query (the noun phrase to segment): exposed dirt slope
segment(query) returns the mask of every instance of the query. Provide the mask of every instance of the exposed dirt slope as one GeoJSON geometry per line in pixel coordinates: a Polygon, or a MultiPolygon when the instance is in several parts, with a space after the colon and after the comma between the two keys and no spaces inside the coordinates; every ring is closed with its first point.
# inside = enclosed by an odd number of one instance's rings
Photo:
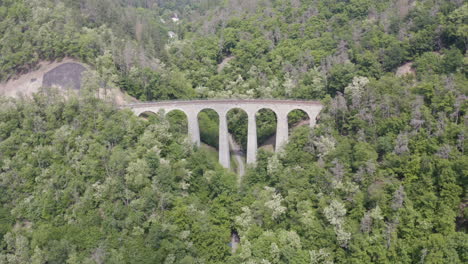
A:
{"type": "MultiPolygon", "coordinates": [[[[14,97],[25,96],[30,96],[38,92],[40,87],[45,86],[51,86],[59,88],[66,97],[71,90],[79,93],[82,83],[81,74],[90,67],[76,60],[70,58],[66,58],[60,61],[44,61],[40,63],[37,69],[25,74],[16,77],[5,82],[0,83],[0,96],[14,97]]],[[[107,91],[100,89],[98,97],[105,98],[113,100],[118,105],[137,102],[137,100],[120,91],[120,89],[107,89],[107,91]]]]}
{"type": "Polygon", "coordinates": [[[59,66],[66,63],[79,63],[78,61],[68,58],[61,61],[44,61],[39,64],[38,69],[25,74],[23,74],[14,79],[10,79],[9,81],[0,83],[0,95],[11,97],[18,97],[20,94],[28,96],[32,95],[34,93],[38,92],[38,89],[42,86],[43,78],[46,73],[59,66]]]}

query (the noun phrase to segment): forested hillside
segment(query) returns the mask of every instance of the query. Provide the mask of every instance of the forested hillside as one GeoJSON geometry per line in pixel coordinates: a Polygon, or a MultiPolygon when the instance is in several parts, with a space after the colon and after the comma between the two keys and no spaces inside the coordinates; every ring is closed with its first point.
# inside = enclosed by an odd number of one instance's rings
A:
{"type": "MultiPolygon", "coordinates": [[[[468,76],[468,3],[456,0],[347,0],[177,0],[0,0],[0,81],[9,80],[35,68],[41,62],[72,57],[91,66],[93,73],[83,84],[81,96],[64,98],[54,90],[45,88],[33,98],[0,99],[0,263],[376,263],[468,263],[468,146],[467,142],[468,76]],[[240,185],[235,174],[223,169],[208,151],[193,147],[186,137],[180,116],[170,120],[158,115],[141,118],[92,96],[99,85],[125,91],[141,101],[202,98],[281,98],[322,100],[324,108],[315,128],[298,127],[281,153],[259,151],[257,167],[249,168],[240,185]],[[240,245],[234,253],[230,247],[232,233],[240,236],[240,245]]],[[[200,116],[203,141],[215,146],[218,126],[215,117],[205,113],[200,116]]],[[[237,141],[245,145],[246,117],[239,111],[229,117],[230,129],[237,141]]],[[[266,111],[258,116],[260,143],[274,134],[275,115],[266,111]]],[[[291,122],[306,118],[296,113],[291,122]]]]}

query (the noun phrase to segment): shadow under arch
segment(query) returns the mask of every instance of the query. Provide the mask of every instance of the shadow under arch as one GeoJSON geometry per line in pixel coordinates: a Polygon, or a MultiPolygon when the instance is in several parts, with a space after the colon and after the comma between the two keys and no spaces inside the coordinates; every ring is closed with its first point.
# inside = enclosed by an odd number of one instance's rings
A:
{"type": "Polygon", "coordinates": [[[277,120],[278,120],[277,115],[275,111],[269,108],[260,108],[256,113],[257,140],[259,148],[260,148],[274,152],[276,146],[276,142],[277,120]]]}
{"type": "Polygon", "coordinates": [[[310,125],[310,118],[309,114],[305,111],[297,108],[298,109],[293,109],[289,111],[287,116],[288,120],[288,127],[289,135],[291,135],[293,130],[298,127],[301,126],[306,125],[310,125]]]}
{"type": "Polygon", "coordinates": [[[218,112],[213,109],[209,108],[205,108],[200,110],[197,115],[200,133],[200,141],[208,145],[217,149],[219,148],[219,116],[218,112]]]}

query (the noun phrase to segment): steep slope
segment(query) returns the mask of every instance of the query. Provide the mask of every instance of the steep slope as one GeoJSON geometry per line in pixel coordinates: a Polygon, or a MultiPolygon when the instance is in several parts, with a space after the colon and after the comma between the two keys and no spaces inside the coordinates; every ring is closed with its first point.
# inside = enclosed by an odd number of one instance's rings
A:
{"type": "MultiPolygon", "coordinates": [[[[5,82],[0,82],[0,96],[15,97],[26,96],[30,97],[38,92],[41,87],[57,87],[62,94],[67,96],[71,93],[79,94],[84,87],[83,82],[83,76],[90,67],[76,60],[69,58],[58,61],[49,62],[43,61],[37,67],[37,69],[18,76],[5,82]]],[[[136,99],[129,96],[118,88],[110,89],[106,92],[104,88],[99,88],[99,96],[103,98],[105,97],[110,99],[119,105],[138,101],[136,99]]]]}

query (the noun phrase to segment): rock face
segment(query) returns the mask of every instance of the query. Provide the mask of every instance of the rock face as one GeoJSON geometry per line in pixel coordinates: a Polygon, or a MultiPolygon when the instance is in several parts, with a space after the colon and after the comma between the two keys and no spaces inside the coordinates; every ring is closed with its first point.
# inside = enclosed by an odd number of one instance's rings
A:
{"type": "Polygon", "coordinates": [[[56,86],[62,88],[71,88],[77,90],[81,88],[82,73],[87,70],[84,66],[78,63],[68,62],[70,63],[65,63],[58,66],[44,74],[42,85],[44,87],[49,87],[56,86]]]}

